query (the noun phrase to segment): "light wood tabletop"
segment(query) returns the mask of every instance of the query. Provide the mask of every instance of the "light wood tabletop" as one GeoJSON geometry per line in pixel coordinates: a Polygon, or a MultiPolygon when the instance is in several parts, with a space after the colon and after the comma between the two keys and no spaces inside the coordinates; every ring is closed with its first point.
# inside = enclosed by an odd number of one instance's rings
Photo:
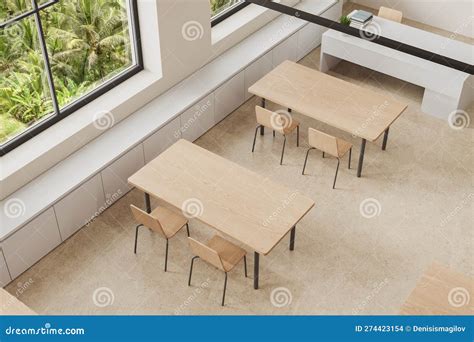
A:
{"type": "Polygon", "coordinates": [[[400,313],[404,315],[474,315],[474,279],[463,274],[454,271],[437,263],[433,263],[423,275],[418,283],[402,307],[400,313]]]}
{"type": "Polygon", "coordinates": [[[249,247],[258,254],[266,255],[291,231],[294,244],[294,230],[296,225],[315,204],[313,200],[303,195],[298,191],[287,188],[196,145],[185,140],[179,140],[159,156],[129,178],[129,183],[153,197],[158,198],[177,208],[182,209],[186,216],[195,218],[249,247]]]}
{"type": "Polygon", "coordinates": [[[398,101],[351,83],[290,61],[285,61],[247,89],[250,93],[295,111],[363,139],[361,153],[359,176],[362,168],[363,156],[366,141],[374,142],[385,132],[383,146],[385,150],[388,134],[388,130],[391,125],[407,108],[407,104],[398,101]]]}
{"type": "Polygon", "coordinates": [[[15,297],[5,290],[0,288],[0,316],[11,315],[36,315],[36,313],[15,297]]]}

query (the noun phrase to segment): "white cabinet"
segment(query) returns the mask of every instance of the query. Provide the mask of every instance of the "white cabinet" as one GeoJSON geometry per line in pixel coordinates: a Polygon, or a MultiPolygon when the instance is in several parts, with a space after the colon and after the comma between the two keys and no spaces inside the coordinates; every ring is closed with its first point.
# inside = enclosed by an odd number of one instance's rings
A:
{"type": "Polygon", "coordinates": [[[301,59],[321,44],[322,35],[323,27],[312,23],[309,23],[302,28],[302,29],[298,31],[297,37],[298,41],[297,56],[297,60],[301,59]]]}
{"type": "Polygon", "coordinates": [[[10,283],[11,280],[9,272],[7,267],[6,262],[4,258],[3,252],[0,249],[0,287],[3,287],[9,283],[10,283]]]}
{"type": "Polygon", "coordinates": [[[224,119],[225,117],[239,107],[245,100],[245,82],[244,71],[242,71],[219,87],[215,92],[215,123],[217,123],[224,119]]]}
{"type": "Polygon", "coordinates": [[[61,240],[53,208],[50,208],[2,242],[1,246],[12,278],[13,280],[61,243],[61,240]]]}
{"type": "MultiPolygon", "coordinates": [[[[325,12],[321,14],[322,17],[338,22],[339,22],[339,19],[342,13],[342,9],[343,1],[339,1],[336,3],[325,11],[325,12]]],[[[326,28],[325,27],[323,31],[325,31],[328,29],[326,28]]]]}
{"type": "Polygon", "coordinates": [[[247,100],[253,95],[248,92],[248,88],[251,86],[268,73],[272,70],[272,50],[266,54],[258,59],[248,66],[245,70],[245,100],[247,100]]]}
{"type": "Polygon", "coordinates": [[[62,239],[65,240],[86,224],[95,218],[106,209],[104,194],[100,174],[98,174],[73,191],[54,205],[54,207],[62,239]]]}
{"type": "Polygon", "coordinates": [[[297,32],[278,45],[273,49],[273,68],[279,65],[286,60],[290,60],[296,62],[297,60],[297,32]]]}
{"type": "Polygon", "coordinates": [[[128,178],[137,171],[144,166],[144,158],[143,145],[140,144],[128,152],[114,162],[102,171],[102,178],[104,189],[106,204],[109,206],[125,194],[132,188],[128,183],[128,178]]]}
{"type": "Polygon", "coordinates": [[[214,116],[214,94],[212,93],[206,97],[190,108],[186,111],[180,116],[181,120],[181,130],[182,138],[192,142],[196,140],[211,128],[215,125],[214,116]]]}
{"type": "Polygon", "coordinates": [[[180,119],[181,118],[177,117],[148,138],[144,142],[145,163],[149,162],[155,158],[175,142],[181,138],[180,123],[180,119]]]}

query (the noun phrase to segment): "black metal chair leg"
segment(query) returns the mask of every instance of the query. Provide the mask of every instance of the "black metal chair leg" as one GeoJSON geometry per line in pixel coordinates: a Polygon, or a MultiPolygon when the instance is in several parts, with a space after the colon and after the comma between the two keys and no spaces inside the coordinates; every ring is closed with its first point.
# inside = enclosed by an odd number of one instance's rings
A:
{"type": "Polygon", "coordinates": [[[297,147],[299,147],[299,139],[300,135],[299,128],[299,124],[297,127],[297,147]]]}
{"type": "Polygon", "coordinates": [[[139,228],[143,226],[144,225],[140,224],[136,226],[135,242],[134,247],[134,254],[138,253],[137,252],[137,246],[138,232],[139,228]]]}
{"type": "Polygon", "coordinates": [[[247,274],[247,262],[245,254],[244,256],[244,265],[245,277],[249,276],[247,274]]]}
{"type": "Polygon", "coordinates": [[[225,278],[224,287],[222,301],[222,306],[224,306],[225,298],[226,291],[227,281],[227,272],[225,272],[225,278]]]}
{"type": "Polygon", "coordinates": [[[281,166],[283,162],[284,150],[285,152],[286,139],[286,135],[284,135],[284,141],[282,151],[280,163],[281,166]]]}
{"type": "Polygon", "coordinates": [[[325,158],[325,152],[323,150],[322,154],[322,158],[325,158]]]}
{"type": "Polygon", "coordinates": [[[273,130],[273,137],[275,137],[275,130],[273,130]]]}
{"type": "Polygon", "coordinates": [[[170,240],[166,239],[166,245],[165,260],[165,264],[164,271],[167,272],[167,268],[168,254],[169,241],[170,240]]]}
{"type": "Polygon", "coordinates": [[[304,163],[303,172],[302,170],[302,175],[304,175],[305,170],[306,166],[309,153],[312,149],[313,149],[315,148],[310,148],[307,150],[306,157],[304,163]]]}
{"type": "Polygon", "coordinates": [[[337,178],[338,172],[340,161],[339,157],[338,160],[338,162],[335,175],[333,186],[333,189],[335,189],[335,186],[337,178]]]}
{"type": "Polygon", "coordinates": [[[351,167],[351,163],[352,151],[352,146],[349,151],[349,156],[348,165],[348,169],[352,168],[351,167]]]}
{"type": "Polygon", "coordinates": [[[290,241],[289,250],[292,251],[294,250],[296,234],[296,226],[294,226],[291,230],[290,237],[290,241]]]}
{"type": "Polygon", "coordinates": [[[189,225],[190,224],[186,223],[187,236],[190,237],[190,234],[189,225]]]}
{"type": "Polygon", "coordinates": [[[260,127],[261,126],[257,126],[255,132],[253,143],[252,150],[253,153],[254,151],[256,141],[257,133],[258,135],[258,130],[260,127]]]}
{"type": "Polygon", "coordinates": [[[190,271],[189,276],[188,282],[188,286],[191,286],[191,280],[193,268],[193,264],[195,259],[199,258],[198,256],[194,256],[191,261],[190,271]]]}

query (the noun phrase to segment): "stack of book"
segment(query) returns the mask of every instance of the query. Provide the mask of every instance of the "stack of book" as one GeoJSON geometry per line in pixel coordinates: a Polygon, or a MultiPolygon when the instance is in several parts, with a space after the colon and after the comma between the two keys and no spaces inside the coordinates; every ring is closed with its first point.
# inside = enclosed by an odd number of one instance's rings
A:
{"type": "Polygon", "coordinates": [[[356,10],[352,12],[351,12],[348,17],[349,17],[351,21],[350,26],[355,28],[360,29],[364,28],[366,25],[370,23],[373,17],[373,14],[366,11],[360,10],[356,10]]]}

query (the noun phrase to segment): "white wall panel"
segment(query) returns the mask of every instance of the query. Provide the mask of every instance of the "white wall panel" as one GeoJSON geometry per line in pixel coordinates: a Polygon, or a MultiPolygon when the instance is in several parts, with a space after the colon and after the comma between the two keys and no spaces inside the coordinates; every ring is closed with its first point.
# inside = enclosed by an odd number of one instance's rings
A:
{"type": "Polygon", "coordinates": [[[62,239],[65,240],[96,217],[106,209],[105,201],[101,177],[97,174],[68,195],[55,204],[54,207],[62,239]]]}
{"type": "Polygon", "coordinates": [[[182,138],[192,142],[197,139],[214,126],[215,122],[214,111],[214,92],[200,101],[195,105],[186,111],[181,115],[181,130],[182,138]]]}
{"type": "Polygon", "coordinates": [[[39,260],[49,252],[61,243],[61,240],[53,208],[50,208],[2,242],[1,246],[9,269],[12,277],[14,279],[39,260]]]}
{"type": "Polygon", "coordinates": [[[158,131],[144,141],[145,163],[149,162],[155,158],[175,142],[181,138],[180,122],[180,118],[178,117],[163,127],[158,131]]]}

